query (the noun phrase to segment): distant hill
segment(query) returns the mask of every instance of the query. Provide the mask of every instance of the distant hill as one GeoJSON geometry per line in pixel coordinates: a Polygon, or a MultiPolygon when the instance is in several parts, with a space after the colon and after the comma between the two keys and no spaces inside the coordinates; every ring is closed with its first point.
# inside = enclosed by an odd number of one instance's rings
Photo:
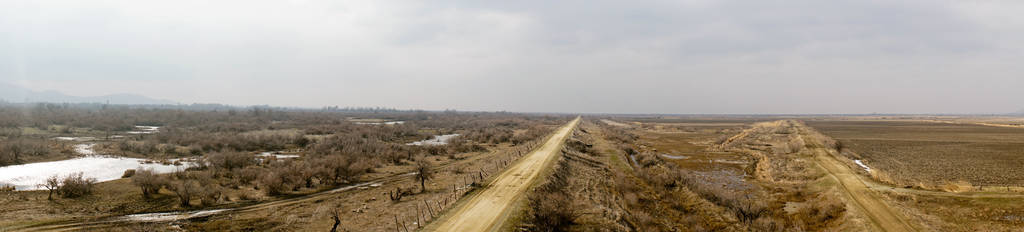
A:
{"type": "Polygon", "coordinates": [[[0,83],[0,99],[9,102],[17,103],[36,102],[67,103],[102,103],[117,104],[150,105],[176,104],[175,102],[161,99],[156,99],[140,95],[132,94],[114,94],[99,96],[72,96],[56,91],[35,91],[5,83],[0,83]]]}

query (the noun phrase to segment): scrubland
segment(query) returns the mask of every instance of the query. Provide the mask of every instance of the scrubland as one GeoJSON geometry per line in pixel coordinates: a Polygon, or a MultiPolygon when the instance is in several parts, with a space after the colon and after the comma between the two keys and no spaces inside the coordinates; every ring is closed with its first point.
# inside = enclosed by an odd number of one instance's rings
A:
{"type": "MultiPolygon", "coordinates": [[[[511,158],[514,151],[517,156],[534,142],[543,138],[555,127],[565,122],[569,118],[504,113],[408,112],[343,112],[262,108],[233,108],[222,110],[156,109],[110,106],[38,104],[0,107],[0,166],[70,158],[80,155],[67,148],[74,144],[93,143],[99,154],[150,159],[156,161],[183,158],[195,164],[171,174],[155,174],[145,170],[132,170],[124,174],[124,179],[90,185],[89,192],[47,199],[47,191],[4,191],[0,200],[5,205],[0,211],[0,228],[29,228],[54,224],[105,221],[115,216],[142,213],[242,207],[302,197],[346,186],[384,178],[402,179],[396,176],[415,171],[416,166],[457,168],[454,179],[445,174],[423,178],[427,191],[409,186],[387,187],[399,195],[430,193],[430,182],[443,179],[446,183],[465,182],[469,173],[494,172],[496,167],[483,168],[487,162],[479,157],[511,158]],[[441,134],[461,134],[444,145],[418,146],[406,144],[441,134]],[[137,126],[160,127],[157,133],[128,133],[137,126]],[[281,152],[292,156],[284,158],[255,156],[261,152],[281,152]],[[404,122],[392,124],[359,123],[361,119],[404,122]],[[55,137],[92,137],[86,140],[62,140],[55,137]]],[[[273,228],[289,225],[282,223],[258,228],[273,228]]]]}
{"type": "MultiPolygon", "coordinates": [[[[210,110],[187,110],[42,104],[0,107],[0,166],[65,159],[78,156],[72,145],[92,143],[100,154],[150,159],[156,162],[196,162],[179,172],[160,174],[141,169],[126,172],[123,179],[99,183],[58,177],[53,191],[14,191],[0,187],[0,230],[81,229],[103,231],[215,231],[418,231],[490,186],[496,176],[547,139],[555,129],[569,121],[571,117],[500,113],[459,113],[455,112],[296,110],[265,108],[210,110]],[[196,212],[215,212],[171,220],[129,220],[154,216],[140,213],[188,214],[196,212]],[[449,134],[460,134],[445,145],[417,146],[409,143],[449,134]],[[138,126],[159,126],[157,133],[125,133],[138,126]],[[287,156],[257,156],[264,152],[276,152],[287,156]],[[67,140],[55,137],[92,138],[67,140]]],[[[585,117],[565,142],[555,166],[508,212],[513,220],[505,230],[534,231],[1010,231],[1024,227],[1024,172],[1024,129],[1012,127],[1014,119],[882,118],[714,116],[640,116],[632,117],[585,117]]]]}
{"type": "Polygon", "coordinates": [[[821,174],[813,172],[781,172],[781,168],[813,169],[810,163],[793,161],[803,147],[796,147],[792,150],[763,148],[770,143],[780,147],[799,139],[791,136],[796,131],[778,131],[774,129],[749,129],[745,123],[730,122],[672,123],[660,126],[648,119],[637,127],[608,124],[602,121],[590,121],[582,124],[580,129],[567,143],[563,156],[547,182],[531,194],[526,215],[522,227],[528,230],[545,231],[588,231],[597,230],[622,231],[807,231],[863,228],[842,224],[848,219],[846,206],[831,189],[818,187],[821,174]],[[790,166],[776,167],[773,163],[795,163],[790,166]],[[748,151],[760,156],[747,156],[748,151]]]}

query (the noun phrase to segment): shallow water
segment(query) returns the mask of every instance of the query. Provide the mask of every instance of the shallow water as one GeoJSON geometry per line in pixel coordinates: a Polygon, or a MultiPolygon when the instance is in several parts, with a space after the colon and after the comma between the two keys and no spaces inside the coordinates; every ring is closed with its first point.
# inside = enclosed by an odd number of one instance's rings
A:
{"type": "Polygon", "coordinates": [[[37,190],[44,189],[37,185],[44,183],[46,178],[55,175],[63,177],[75,173],[82,172],[84,177],[93,178],[100,182],[120,179],[126,170],[130,169],[149,168],[159,173],[168,173],[187,168],[191,164],[184,161],[182,166],[166,165],[158,163],[145,163],[146,159],[129,158],[98,155],[93,149],[91,144],[80,144],[75,146],[75,151],[85,156],[77,158],[59,161],[32,163],[28,164],[0,167],[0,185],[6,184],[15,186],[16,190],[37,190]]]}
{"type": "Polygon", "coordinates": [[[446,135],[437,135],[430,139],[414,142],[406,144],[409,145],[422,146],[425,145],[444,145],[448,144],[448,141],[460,135],[461,134],[448,134],[446,135]]]}

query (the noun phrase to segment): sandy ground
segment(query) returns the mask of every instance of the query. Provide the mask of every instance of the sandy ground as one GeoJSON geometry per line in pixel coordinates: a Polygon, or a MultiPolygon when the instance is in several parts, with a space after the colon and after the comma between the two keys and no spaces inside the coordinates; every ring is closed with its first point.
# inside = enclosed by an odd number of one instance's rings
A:
{"type": "Polygon", "coordinates": [[[857,207],[862,209],[879,231],[916,231],[899,212],[892,208],[880,199],[856,173],[847,166],[841,163],[825,151],[819,149],[815,161],[825,169],[829,175],[835,178],[840,184],[842,188],[857,207]]]}
{"type": "Polygon", "coordinates": [[[522,198],[531,185],[535,182],[543,171],[553,165],[565,140],[569,136],[581,119],[577,118],[561,128],[541,147],[524,157],[517,163],[507,169],[498,176],[479,194],[470,197],[433,223],[427,226],[423,231],[493,231],[501,228],[503,222],[509,217],[512,206],[517,200],[522,198]]]}

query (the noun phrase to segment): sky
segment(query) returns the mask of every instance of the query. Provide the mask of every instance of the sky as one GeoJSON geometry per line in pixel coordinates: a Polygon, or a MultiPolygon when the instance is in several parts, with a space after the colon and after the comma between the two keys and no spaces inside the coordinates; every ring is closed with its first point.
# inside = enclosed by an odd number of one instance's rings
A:
{"type": "Polygon", "coordinates": [[[0,81],[35,90],[54,90],[80,96],[132,93],[184,103],[212,103],[311,107],[334,106],[378,106],[404,109],[598,113],[749,114],[900,113],[1009,113],[1024,108],[1024,1],[783,0],[749,1],[728,0],[630,1],[474,1],[464,0],[408,1],[282,0],[152,1],[0,0],[0,81]]]}

